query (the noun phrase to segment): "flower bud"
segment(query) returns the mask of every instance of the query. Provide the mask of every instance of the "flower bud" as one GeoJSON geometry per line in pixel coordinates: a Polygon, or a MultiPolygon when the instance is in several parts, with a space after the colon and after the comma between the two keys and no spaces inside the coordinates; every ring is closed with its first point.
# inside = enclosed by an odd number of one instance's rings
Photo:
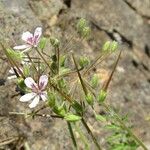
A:
{"type": "Polygon", "coordinates": [[[99,80],[98,76],[95,74],[94,74],[91,80],[91,84],[93,88],[96,88],[98,86],[99,80]]]}
{"type": "Polygon", "coordinates": [[[90,27],[88,26],[88,22],[84,19],[82,18],[78,21],[77,26],[77,30],[82,37],[85,38],[89,36],[91,31],[90,27]]]}
{"type": "Polygon", "coordinates": [[[94,99],[93,101],[93,97],[89,92],[86,96],[86,100],[89,105],[93,105],[94,99]]]}
{"type": "Polygon", "coordinates": [[[12,60],[13,58],[13,61],[17,62],[21,62],[23,60],[24,54],[21,52],[15,51],[11,49],[7,49],[8,58],[9,56],[12,60]]]}
{"type": "Polygon", "coordinates": [[[105,42],[102,48],[103,53],[104,52],[108,52],[110,49],[111,42],[110,41],[106,41],[108,42],[105,42]]]}
{"type": "Polygon", "coordinates": [[[98,101],[99,103],[103,103],[107,95],[106,91],[102,90],[101,90],[98,97],[98,101]]]}
{"type": "Polygon", "coordinates": [[[81,120],[81,117],[73,114],[68,114],[66,115],[65,115],[64,119],[67,121],[71,122],[75,122],[81,120]]]}
{"type": "Polygon", "coordinates": [[[89,37],[89,36],[91,32],[91,31],[90,27],[84,27],[81,33],[81,36],[85,38],[89,37]]]}
{"type": "Polygon", "coordinates": [[[111,51],[113,52],[117,50],[118,46],[118,42],[114,41],[111,43],[111,51]]]}
{"type": "Polygon", "coordinates": [[[25,91],[26,87],[25,82],[24,84],[24,79],[22,78],[17,78],[17,84],[19,88],[23,91],[25,91]]]}
{"type": "Polygon", "coordinates": [[[86,57],[80,57],[79,64],[83,69],[85,67],[90,63],[88,58],[86,57]]]}
{"type": "Polygon", "coordinates": [[[87,26],[87,23],[86,19],[82,18],[78,21],[77,25],[77,29],[79,33],[80,32],[87,26]]]}

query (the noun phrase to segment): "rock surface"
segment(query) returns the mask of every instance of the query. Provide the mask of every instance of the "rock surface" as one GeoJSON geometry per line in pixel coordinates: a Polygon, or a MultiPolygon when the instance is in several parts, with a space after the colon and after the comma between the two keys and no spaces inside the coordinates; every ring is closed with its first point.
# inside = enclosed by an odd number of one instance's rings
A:
{"type": "MultiPolygon", "coordinates": [[[[150,55],[150,22],[149,24],[150,16],[150,4],[149,0],[143,0],[146,2],[126,0],[76,0],[23,0],[0,0],[0,41],[4,41],[6,45],[11,47],[22,42],[20,39],[22,32],[27,30],[32,31],[38,26],[43,26],[44,30],[44,35],[49,36],[53,35],[59,38],[63,41],[67,40],[67,35],[76,31],[73,25],[79,17],[86,17],[90,23],[92,28],[92,34],[89,40],[80,44],[74,48],[78,54],[82,55],[83,54],[89,55],[94,59],[103,43],[107,40],[116,40],[121,43],[121,47],[123,51],[119,65],[117,69],[109,90],[108,100],[114,107],[119,108],[123,114],[127,113],[131,114],[131,120],[134,127],[134,132],[145,142],[149,144],[150,138],[150,128],[148,118],[150,114],[150,75],[150,63],[149,59],[150,55]]],[[[38,118],[34,120],[28,119],[22,119],[22,117],[9,117],[8,112],[13,111],[30,111],[27,107],[18,101],[19,96],[15,96],[15,84],[7,80],[7,76],[9,68],[2,51],[2,47],[0,47],[0,52],[1,56],[0,63],[0,81],[4,81],[0,85],[0,148],[7,149],[12,149],[17,140],[18,143],[18,149],[22,147],[22,143],[27,142],[32,150],[44,150],[48,149],[53,150],[59,149],[63,150],[72,149],[72,145],[67,128],[66,123],[59,119],[55,120],[38,118]],[[4,140],[11,141],[7,144],[4,144],[4,140]]],[[[102,131],[94,125],[94,123],[88,119],[96,136],[103,135],[102,131]]],[[[111,70],[111,65],[115,57],[112,57],[103,64],[107,67],[107,72],[111,70]]],[[[97,69],[97,75],[102,71],[97,69]]]]}

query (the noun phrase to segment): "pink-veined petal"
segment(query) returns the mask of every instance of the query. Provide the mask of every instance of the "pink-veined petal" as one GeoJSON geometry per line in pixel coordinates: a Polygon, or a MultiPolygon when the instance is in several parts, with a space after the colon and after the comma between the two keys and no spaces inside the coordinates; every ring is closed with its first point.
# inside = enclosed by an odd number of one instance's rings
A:
{"type": "Polygon", "coordinates": [[[31,108],[32,108],[36,107],[39,102],[40,98],[38,95],[33,99],[32,103],[28,106],[31,108]]]}
{"type": "Polygon", "coordinates": [[[22,40],[26,42],[27,43],[30,41],[28,40],[33,38],[33,34],[28,31],[27,32],[23,32],[22,36],[22,40]]]}
{"type": "Polygon", "coordinates": [[[26,49],[32,46],[28,45],[20,45],[18,46],[13,47],[13,49],[18,50],[26,49]]]}
{"type": "Polygon", "coordinates": [[[36,95],[36,93],[30,93],[23,95],[20,99],[21,102],[27,102],[33,99],[36,95]]]}
{"type": "Polygon", "coordinates": [[[42,100],[45,101],[47,100],[47,92],[45,91],[40,94],[42,95],[40,95],[42,100]]]}
{"type": "Polygon", "coordinates": [[[34,80],[30,77],[27,77],[24,81],[25,85],[29,88],[32,89],[36,87],[37,87],[37,85],[34,80]]]}
{"type": "Polygon", "coordinates": [[[42,34],[42,28],[41,27],[37,27],[35,30],[34,35],[34,46],[38,46],[37,45],[42,34]]]}
{"type": "Polygon", "coordinates": [[[46,75],[42,75],[41,77],[40,75],[39,84],[39,89],[43,90],[43,88],[44,90],[48,82],[48,76],[46,75]]]}

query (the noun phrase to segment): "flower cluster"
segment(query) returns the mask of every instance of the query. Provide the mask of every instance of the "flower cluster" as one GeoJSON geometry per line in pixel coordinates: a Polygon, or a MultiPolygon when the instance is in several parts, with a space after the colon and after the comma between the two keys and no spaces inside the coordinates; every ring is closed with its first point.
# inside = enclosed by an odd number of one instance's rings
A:
{"type": "MultiPolygon", "coordinates": [[[[33,78],[29,77],[28,77],[24,79],[24,83],[29,90],[28,89],[28,93],[27,93],[20,98],[21,103],[22,102],[25,102],[32,101],[29,106],[31,108],[32,108],[36,107],[40,100],[46,101],[47,99],[47,94],[46,89],[48,82],[48,76],[46,75],[41,75],[38,82],[36,83],[33,78]]],[[[41,27],[37,27],[34,32],[34,34],[33,34],[28,31],[23,33],[22,36],[22,40],[26,42],[24,43],[26,44],[13,47],[14,50],[23,50],[22,53],[28,52],[31,48],[37,47],[40,41],[40,40],[42,33],[42,29],[41,27]]],[[[16,78],[14,71],[18,69],[16,67],[12,67],[9,72],[11,75],[8,79],[16,78]]],[[[20,63],[23,64],[24,64],[25,59],[20,63]]],[[[23,71],[22,68],[18,68],[22,71],[23,71]]],[[[30,64],[29,62],[28,65],[30,64]]],[[[18,72],[17,73],[20,75],[18,72]]]]}

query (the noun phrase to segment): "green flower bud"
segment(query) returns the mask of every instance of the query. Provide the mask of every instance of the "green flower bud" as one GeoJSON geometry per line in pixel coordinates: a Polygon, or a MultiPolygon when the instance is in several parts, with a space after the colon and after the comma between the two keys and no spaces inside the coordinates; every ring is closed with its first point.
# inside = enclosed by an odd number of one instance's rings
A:
{"type": "Polygon", "coordinates": [[[89,93],[86,95],[86,100],[89,105],[93,105],[94,100],[92,95],[89,93]]]}
{"type": "Polygon", "coordinates": [[[110,41],[106,41],[108,42],[105,42],[102,48],[103,53],[104,52],[108,52],[110,49],[111,42],[110,41]]]}
{"type": "Polygon", "coordinates": [[[111,51],[113,51],[113,52],[117,50],[118,46],[118,42],[114,41],[111,43],[111,51]]]}
{"type": "Polygon", "coordinates": [[[81,120],[81,117],[73,114],[68,114],[66,115],[65,115],[64,119],[67,121],[71,122],[75,122],[81,120]]]}
{"type": "Polygon", "coordinates": [[[86,57],[80,57],[79,64],[82,68],[86,67],[90,62],[88,58],[86,57]]]}
{"type": "Polygon", "coordinates": [[[89,37],[89,36],[91,32],[91,31],[90,27],[84,27],[81,33],[81,36],[85,38],[89,37]]]}
{"type": "Polygon", "coordinates": [[[98,76],[95,74],[94,74],[91,80],[91,84],[93,88],[96,88],[98,86],[99,80],[98,76]]]}
{"type": "Polygon", "coordinates": [[[77,30],[82,37],[85,38],[89,36],[91,31],[90,27],[88,26],[88,22],[84,19],[82,18],[78,21],[77,26],[77,30]]]}
{"type": "Polygon", "coordinates": [[[59,106],[54,106],[53,109],[54,113],[55,113],[61,116],[65,116],[66,112],[63,106],[57,107],[59,106]]]}
{"type": "Polygon", "coordinates": [[[61,42],[57,39],[52,37],[51,39],[50,37],[50,42],[53,47],[59,47],[60,43],[61,42]]]}
{"type": "Polygon", "coordinates": [[[103,103],[107,95],[106,91],[102,90],[101,90],[98,97],[98,101],[99,103],[103,103]]]}
{"type": "Polygon", "coordinates": [[[23,60],[24,54],[21,52],[15,51],[11,49],[7,49],[8,58],[9,56],[12,60],[13,58],[13,61],[17,62],[21,62],[23,60]]]}
{"type": "Polygon", "coordinates": [[[24,79],[22,78],[17,78],[17,84],[20,89],[24,91],[25,91],[26,87],[25,82],[24,84],[24,79]]]}
{"type": "Polygon", "coordinates": [[[86,19],[82,18],[78,21],[77,25],[77,29],[80,33],[87,25],[87,23],[86,19]]]}
{"type": "Polygon", "coordinates": [[[44,49],[46,45],[47,39],[43,37],[44,38],[41,38],[39,45],[40,50],[41,49],[44,49]]]}

